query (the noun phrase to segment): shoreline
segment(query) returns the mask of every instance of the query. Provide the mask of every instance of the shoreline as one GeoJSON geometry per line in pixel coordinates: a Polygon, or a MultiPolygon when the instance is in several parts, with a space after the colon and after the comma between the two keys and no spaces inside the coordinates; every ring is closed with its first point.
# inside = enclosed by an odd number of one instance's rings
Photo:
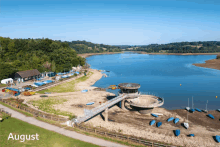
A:
{"type": "MultiPolygon", "coordinates": [[[[189,122],[190,126],[188,130],[184,129],[180,124],[186,120],[186,110],[181,109],[171,110],[166,110],[168,109],[158,107],[153,109],[152,113],[161,113],[165,115],[159,117],[155,119],[164,123],[160,128],[153,126],[149,126],[150,121],[155,118],[150,115],[143,115],[136,111],[123,110],[117,105],[115,105],[111,108],[110,108],[108,113],[109,117],[108,122],[105,122],[101,116],[99,115],[85,122],[85,124],[95,127],[102,127],[107,129],[111,131],[121,132],[128,135],[133,135],[137,137],[143,137],[150,140],[167,143],[171,143],[175,145],[188,146],[211,146],[209,147],[218,145],[214,141],[211,136],[218,134],[220,127],[217,118],[220,118],[220,113],[215,111],[210,111],[208,112],[216,117],[214,124],[210,120],[205,114],[199,112],[189,113],[189,122]],[[173,122],[167,123],[166,120],[170,117],[177,117],[181,120],[176,126],[173,122]],[[173,133],[174,129],[180,129],[181,133],[180,137],[175,137],[173,133]],[[193,133],[197,136],[194,138],[190,138],[185,135],[193,133]]],[[[95,69],[89,69],[93,74],[87,80],[76,84],[75,88],[80,91],[65,93],[53,93],[48,96],[57,99],[66,99],[67,101],[62,104],[53,105],[54,109],[58,109],[61,111],[67,111],[74,114],[78,116],[84,115],[84,109],[91,109],[100,105],[99,102],[105,103],[108,99],[106,97],[116,95],[110,92],[102,91],[94,91],[92,85],[103,77],[102,73],[95,69]],[[82,89],[88,89],[88,92],[84,93],[81,92],[82,89]],[[92,105],[85,105],[89,102],[96,102],[92,105]]],[[[38,95],[34,96],[26,97],[27,101],[34,99],[43,99],[38,95]]],[[[125,107],[129,107],[128,103],[125,107]]]]}
{"type": "Polygon", "coordinates": [[[130,51],[133,52],[142,54],[157,55],[218,55],[219,53],[220,52],[214,53],[149,53],[141,51],[130,51]]]}
{"type": "Polygon", "coordinates": [[[86,58],[90,56],[97,55],[110,54],[115,54],[124,53],[122,52],[105,52],[101,53],[91,53],[77,54],[77,55],[81,57],[86,58]]]}

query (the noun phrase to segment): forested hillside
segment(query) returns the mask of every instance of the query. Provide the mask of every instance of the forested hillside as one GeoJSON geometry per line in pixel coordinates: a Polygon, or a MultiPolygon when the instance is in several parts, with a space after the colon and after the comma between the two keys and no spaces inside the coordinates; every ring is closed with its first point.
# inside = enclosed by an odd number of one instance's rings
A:
{"type": "Polygon", "coordinates": [[[18,71],[22,71],[26,70],[37,69],[41,72],[48,71],[62,72],[64,70],[70,70],[72,66],[77,66],[78,64],[83,65],[85,64],[85,59],[81,57],[77,56],[77,52],[71,48],[70,48],[68,43],[59,41],[54,41],[50,39],[13,39],[8,38],[0,37],[0,80],[6,78],[13,77],[14,73],[18,71]]]}
{"type": "MultiPolygon", "coordinates": [[[[160,52],[175,53],[207,53],[220,52],[220,41],[201,41],[197,42],[180,42],[165,44],[154,44],[139,46],[134,46],[132,49],[136,51],[156,52],[160,52]]],[[[130,47],[129,49],[131,50],[130,47]]],[[[128,48],[127,49],[128,51],[128,48]]]]}
{"type": "Polygon", "coordinates": [[[119,52],[121,51],[120,47],[113,46],[101,44],[95,44],[90,42],[82,41],[75,41],[69,42],[65,41],[65,43],[68,43],[70,47],[74,49],[76,52],[80,54],[85,53],[95,53],[110,52],[119,52]]]}

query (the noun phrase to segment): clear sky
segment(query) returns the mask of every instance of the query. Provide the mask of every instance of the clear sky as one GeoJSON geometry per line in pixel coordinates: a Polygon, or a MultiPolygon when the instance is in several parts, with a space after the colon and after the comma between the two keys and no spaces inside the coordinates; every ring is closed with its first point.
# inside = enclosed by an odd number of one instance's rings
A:
{"type": "Polygon", "coordinates": [[[112,45],[145,45],[153,43],[161,44],[165,43],[187,41],[220,41],[220,0],[136,0],[0,0],[0,36],[14,38],[47,38],[65,41],[84,40],[96,43],[100,43],[112,45]]]}

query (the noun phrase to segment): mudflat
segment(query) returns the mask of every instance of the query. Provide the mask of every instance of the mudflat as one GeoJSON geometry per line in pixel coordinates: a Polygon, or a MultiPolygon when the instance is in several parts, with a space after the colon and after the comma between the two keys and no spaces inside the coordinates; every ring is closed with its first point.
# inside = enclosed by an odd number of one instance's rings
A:
{"type": "Polygon", "coordinates": [[[216,69],[220,70],[220,59],[211,59],[213,60],[208,60],[204,62],[206,63],[198,63],[192,64],[199,67],[209,68],[216,69]]]}

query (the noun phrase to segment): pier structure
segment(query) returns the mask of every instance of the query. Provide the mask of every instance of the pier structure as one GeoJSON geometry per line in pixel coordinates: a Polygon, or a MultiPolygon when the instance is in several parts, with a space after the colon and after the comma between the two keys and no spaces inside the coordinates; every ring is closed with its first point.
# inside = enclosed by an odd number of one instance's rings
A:
{"type": "Polygon", "coordinates": [[[140,84],[132,83],[122,83],[118,85],[118,89],[120,89],[118,96],[110,100],[109,100],[101,105],[90,110],[84,109],[84,116],[72,120],[75,124],[79,124],[88,120],[94,117],[103,112],[105,112],[105,121],[108,121],[108,112],[109,108],[116,104],[116,103],[121,102],[121,107],[124,111],[125,109],[125,103],[127,102],[130,106],[132,108],[138,111],[139,113],[144,114],[150,113],[154,107],[158,107],[163,105],[164,104],[164,100],[161,98],[155,96],[147,95],[140,95],[140,93],[138,91],[139,87],[140,89],[140,84]]]}

